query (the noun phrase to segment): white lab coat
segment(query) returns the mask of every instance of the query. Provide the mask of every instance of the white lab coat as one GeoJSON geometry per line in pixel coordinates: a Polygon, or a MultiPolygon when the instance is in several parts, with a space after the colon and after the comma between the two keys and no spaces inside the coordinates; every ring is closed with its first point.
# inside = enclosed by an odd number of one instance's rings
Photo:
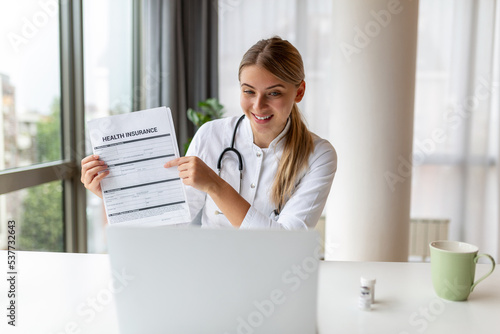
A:
{"type": "MultiPolygon", "coordinates": [[[[274,215],[275,208],[270,199],[270,192],[282,152],[284,141],[279,141],[288,131],[289,123],[278,137],[264,150],[253,143],[253,136],[249,120],[245,117],[238,128],[235,141],[235,148],[240,152],[243,162],[243,176],[241,182],[240,194],[251,206],[244,219],[240,228],[262,228],[301,229],[313,228],[319,219],[325,205],[337,167],[337,155],[332,145],[327,141],[313,134],[314,150],[309,159],[309,168],[303,172],[293,194],[281,210],[279,216],[274,215]]],[[[206,123],[197,131],[185,156],[196,156],[203,160],[210,168],[217,172],[217,162],[222,151],[230,146],[234,128],[239,117],[230,117],[206,123]]],[[[193,218],[202,210],[201,219],[202,227],[232,227],[230,223],[207,194],[187,185],[186,192],[191,214],[193,218]]],[[[240,183],[239,179],[238,160],[235,153],[227,152],[222,160],[221,177],[238,191],[240,183]]]]}

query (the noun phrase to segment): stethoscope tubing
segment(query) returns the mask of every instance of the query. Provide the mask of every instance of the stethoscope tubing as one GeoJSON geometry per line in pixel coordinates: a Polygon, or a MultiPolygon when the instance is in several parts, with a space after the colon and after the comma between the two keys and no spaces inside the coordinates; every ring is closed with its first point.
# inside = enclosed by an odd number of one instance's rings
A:
{"type": "Polygon", "coordinates": [[[217,164],[217,168],[219,172],[219,176],[222,164],[222,160],[224,156],[225,153],[230,151],[235,153],[237,155],[238,161],[238,168],[240,172],[241,173],[242,173],[243,167],[243,163],[242,158],[240,153],[234,146],[235,142],[235,138],[237,131],[238,128],[245,115],[242,115],[238,120],[234,129],[232,138],[231,142],[231,146],[224,149],[220,156],[219,157],[217,164]]]}
{"type": "MultiPolygon", "coordinates": [[[[236,124],[234,129],[230,147],[225,148],[221,154],[220,155],[217,164],[218,175],[220,176],[221,172],[222,162],[222,160],[224,156],[227,152],[234,152],[236,155],[238,159],[238,167],[240,174],[240,187],[238,191],[240,193],[242,180],[243,162],[240,152],[234,147],[235,143],[235,139],[238,128],[240,124],[245,117],[245,115],[242,115],[238,120],[236,124]]],[[[276,217],[278,217],[281,210],[279,209],[273,211],[276,217]]],[[[216,214],[222,214],[222,212],[216,212],[216,214]]]]}

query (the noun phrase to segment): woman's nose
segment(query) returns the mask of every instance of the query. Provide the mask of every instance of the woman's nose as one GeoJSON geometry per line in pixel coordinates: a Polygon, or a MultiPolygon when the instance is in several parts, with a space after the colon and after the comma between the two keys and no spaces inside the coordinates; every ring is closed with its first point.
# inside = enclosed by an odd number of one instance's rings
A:
{"type": "Polygon", "coordinates": [[[254,110],[258,111],[264,109],[266,104],[265,97],[261,95],[257,95],[254,101],[254,110]]]}

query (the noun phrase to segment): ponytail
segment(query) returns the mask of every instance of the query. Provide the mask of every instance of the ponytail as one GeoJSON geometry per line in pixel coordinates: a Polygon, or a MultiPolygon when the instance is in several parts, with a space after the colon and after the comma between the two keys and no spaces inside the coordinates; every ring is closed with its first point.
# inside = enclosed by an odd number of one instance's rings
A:
{"type": "Polygon", "coordinates": [[[299,177],[302,171],[308,168],[308,158],[314,149],[313,138],[302,119],[302,116],[296,103],[294,103],[290,116],[290,127],[286,135],[283,153],[281,157],[271,190],[271,199],[280,212],[287,201],[293,193],[299,177]]]}

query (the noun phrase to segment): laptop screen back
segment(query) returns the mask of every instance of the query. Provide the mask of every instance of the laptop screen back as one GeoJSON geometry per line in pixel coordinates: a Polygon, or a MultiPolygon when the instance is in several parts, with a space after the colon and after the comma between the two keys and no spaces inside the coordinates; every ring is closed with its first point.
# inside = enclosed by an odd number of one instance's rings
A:
{"type": "Polygon", "coordinates": [[[239,230],[159,227],[109,226],[108,231],[108,242],[112,270],[124,273],[130,278],[126,286],[115,295],[121,333],[209,333],[232,334],[268,333],[290,333],[311,334],[316,332],[317,273],[320,248],[318,233],[311,231],[239,230]]]}

